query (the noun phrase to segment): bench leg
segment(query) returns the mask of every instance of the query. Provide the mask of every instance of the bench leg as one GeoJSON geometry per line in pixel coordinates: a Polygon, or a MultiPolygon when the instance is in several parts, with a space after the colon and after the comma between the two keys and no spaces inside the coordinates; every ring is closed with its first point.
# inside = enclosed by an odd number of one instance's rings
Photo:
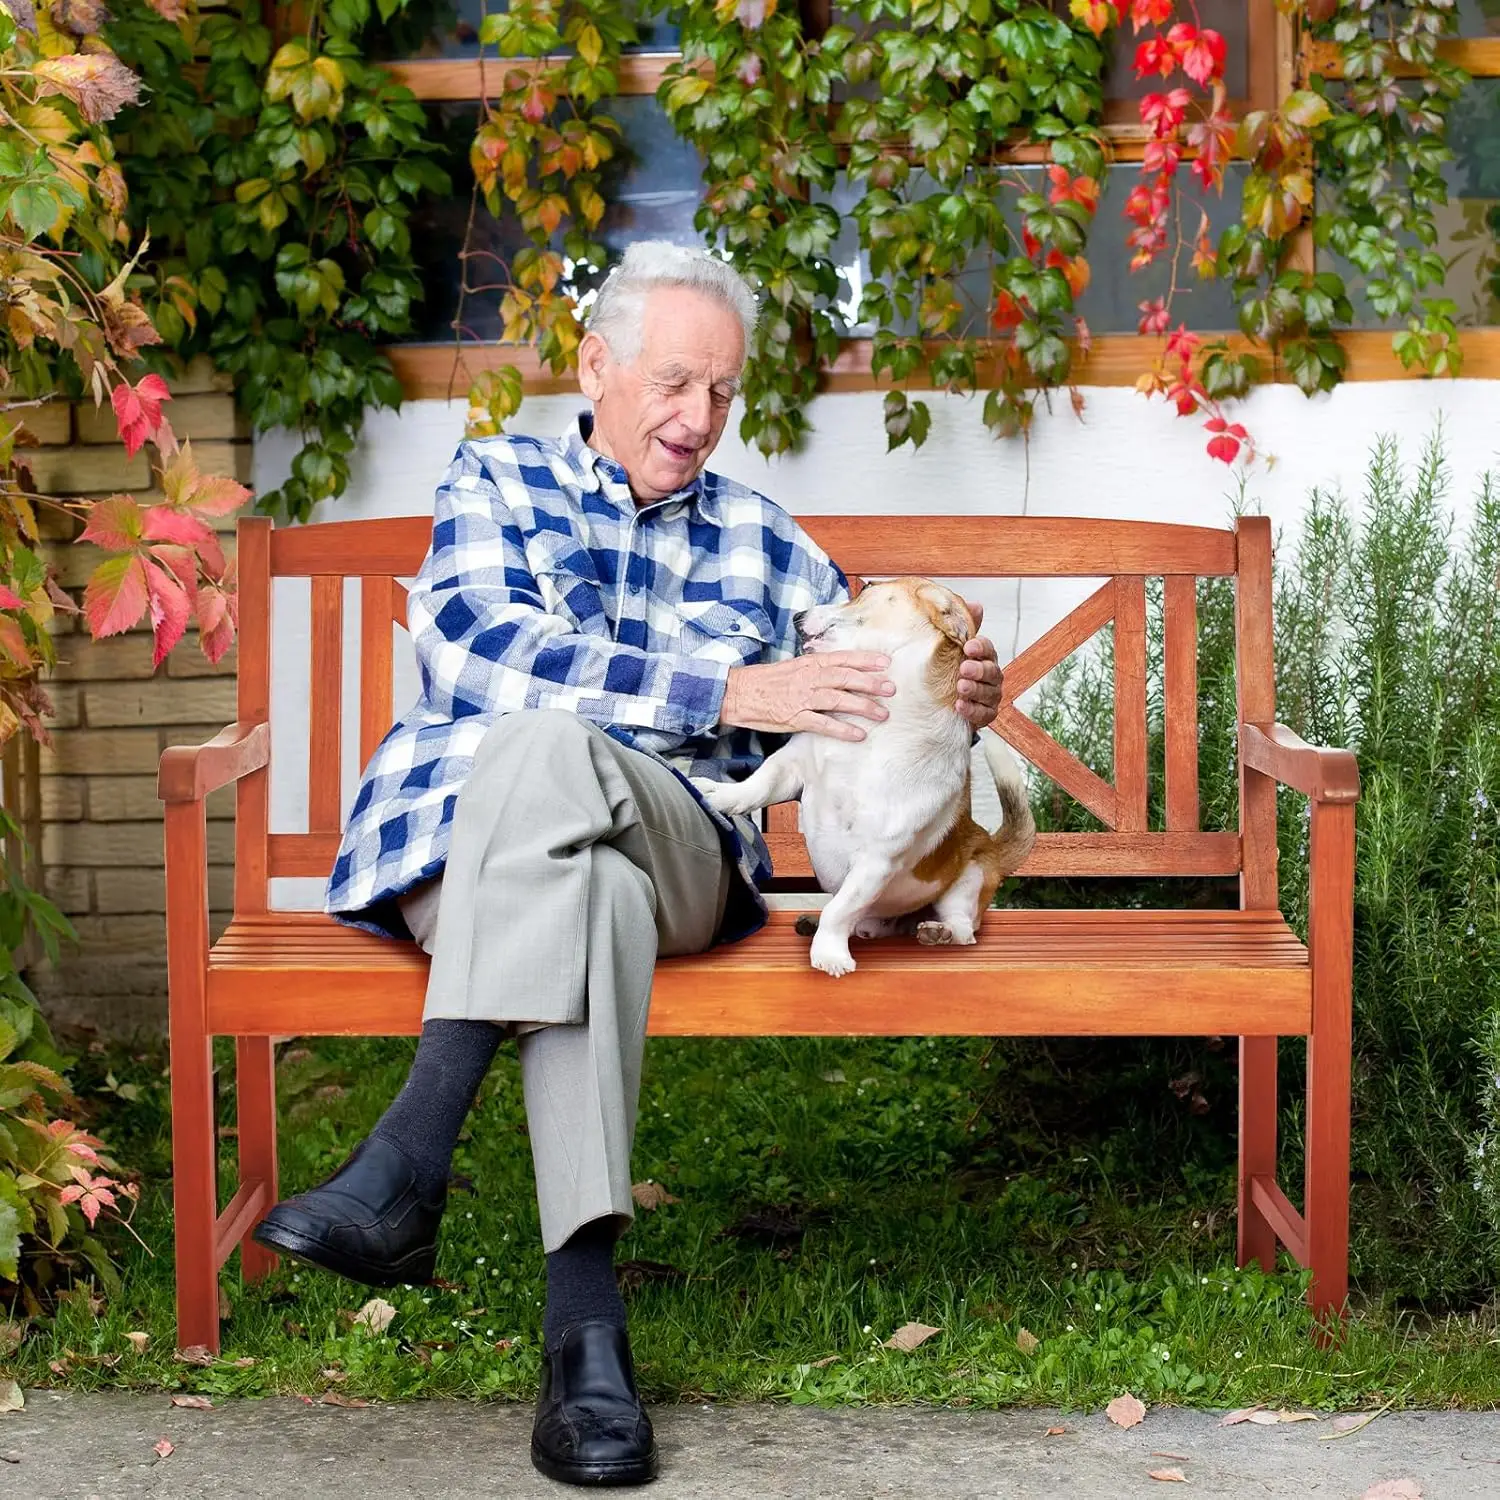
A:
{"type": "Polygon", "coordinates": [[[1277,1253],[1276,1232],[1252,1200],[1251,1183],[1253,1177],[1275,1178],[1277,1161],[1277,1037],[1240,1037],[1237,1263],[1241,1268],[1255,1261],[1267,1273],[1275,1269],[1277,1253]]]}
{"type": "Polygon", "coordinates": [[[1352,1021],[1352,896],[1355,852],[1353,804],[1314,803],[1310,831],[1311,882],[1308,920],[1313,1012],[1312,1032],[1308,1041],[1308,1084],[1305,1183],[1308,1264],[1313,1272],[1308,1301],[1319,1316],[1344,1316],[1348,1276],[1352,1021]]]}
{"type": "Polygon", "coordinates": [[[239,1172],[241,1184],[257,1181],[266,1186],[262,1212],[248,1225],[240,1241],[241,1273],[244,1282],[259,1280],[275,1268],[279,1257],[251,1239],[251,1231],[278,1198],[278,1184],[274,1050],[270,1037],[237,1037],[236,1042],[236,1080],[239,1172]]]}
{"type": "Polygon", "coordinates": [[[166,808],[167,874],[167,924],[177,1336],[179,1348],[200,1344],[217,1353],[219,1345],[218,1261],[216,1255],[217,1147],[212,1080],[212,1042],[206,1027],[206,979],[208,944],[208,913],[204,852],[206,837],[203,803],[169,803],[166,808]]]}

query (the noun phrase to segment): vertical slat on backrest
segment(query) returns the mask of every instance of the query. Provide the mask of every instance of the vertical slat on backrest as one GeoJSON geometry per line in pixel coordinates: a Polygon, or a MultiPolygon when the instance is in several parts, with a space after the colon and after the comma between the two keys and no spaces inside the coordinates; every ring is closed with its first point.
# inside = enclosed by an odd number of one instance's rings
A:
{"type": "Polygon", "coordinates": [[[1196,577],[1173,574],[1164,579],[1164,720],[1166,831],[1197,831],[1199,825],[1196,577]]]}
{"type": "MultiPolygon", "coordinates": [[[[242,724],[268,723],[270,703],[271,604],[270,547],[271,522],[265,517],[241,519],[237,532],[238,607],[237,690],[237,720],[242,724]]],[[[268,797],[270,766],[239,779],[236,788],[234,905],[237,916],[265,912],[268,904],[268,797]]]]}
{"type": "Polygon", "coordinates": [[[1114,710],[1114,776],[1117,806],[1115,828],[1121,832],[1145,831],[1147,824],[1146,642],[1145,590],[1142,576],[1124,576],[1115,578],[1114,650],[1115,662],[1114,710]]]}
{"type": "Polygon", "coordinates": [[[335,575],[314,575],[311,588],[311,632],[310,721],[308,772],[308,827],[310,832],[339,832],[341,821],[340,797],[342,690],[343,577],[335,575]]]}
{"type": "MultiPolygon", "coordinates": [[[[1235,605],[1237,713],[1240,723],[1271,724],[1275,714],[1275,686],[1272,635],[1272,541],[1269,517],[1241,515],[1237,524],[1237,564],[1235,605]]],[[[1240,825],[1242,848],[1241,896],[1244,909],[1274,909],[1278,905],[1275,784],[1270,778],[1239,767],[1240,825]]]]}
{"type": "Polygon", "coordinates": [[[364,577],[361,586],[360,723],[359,758],[362,771],[393,721],[393,620],[395,609],[395,582],[387,577],[364,577]]]}

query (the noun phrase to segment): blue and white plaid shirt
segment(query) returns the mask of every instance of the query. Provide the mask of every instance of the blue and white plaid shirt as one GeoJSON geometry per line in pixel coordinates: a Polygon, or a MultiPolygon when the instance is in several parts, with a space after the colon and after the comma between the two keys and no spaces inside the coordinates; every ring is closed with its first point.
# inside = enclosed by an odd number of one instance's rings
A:
{"type": "MultiPolygon", "coordinates": [[[[845,577],[787,513],[743,485],[708,472],[663,501],[637,506],[622,467],[587,446],[592,419],[586,414],[563,440],[504,437],[462,443],[437,493],[431,549],[408,597],[408,622],[421,673],[421,697],[386,736],[365,769],[329,883],[325,908],[338,919],[392,936],[407,936],[395,899],[444,868],[455,802],[488,726],[502,713],[556,707],[574,712],[687,776],[738,780],[774,748],[753,732],[717,724],[728,672],[734,666],[785,659],[795,654],[794,614],[848,596],[845,577]]],[[[759,926],[766,910],[757,889],[772,872],[761,834],[709,810],[753,900],[739,901],[721,936],[731,940],[759,926]]]]}

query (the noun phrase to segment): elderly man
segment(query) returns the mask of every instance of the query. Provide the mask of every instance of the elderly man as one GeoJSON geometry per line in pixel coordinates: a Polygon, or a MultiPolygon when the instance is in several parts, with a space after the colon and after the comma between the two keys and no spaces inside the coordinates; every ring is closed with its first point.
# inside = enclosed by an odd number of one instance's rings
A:
{"type": "MultiPolygon", "coordinates": [[[[734,399],[757,309],[750,289],[729,266],[702,253],[652,242],[633,246],[601,291],[580,351],[579,383],[593,408],[561,442],[507,437],[463,443],[437,494],[431,550],[409,597],[408,620],[421,671],[421,696],[367,765],[329,886],[328,911],[379,933],[414,939],[432,955],[421,1037],[406,1085],[369,1136],[326,1184],[276,1206],[255,1232],[261,1244],[374,1287],[431,1278],[455,1140],[502,1037],[517,1037],[546,1259],[545,1360],[531,1455],[543,1474],[571,1483],[640,1483],[656,1473],[655,1443],[635,1385],[612,1248],[633,1217],[630,1164],[653,963],[747,935],[763,921],[768,852],[756,827],[708,811],[687,777],[742,778],[766,753],[764,737],[802,729],[857,740],[893,691],[880,656],[832,653],[796,658],[793,619],[804,609],[846,597],[844,576],[787,514],[750,489],[705,471],[734,399]]],[[[978,727],[998,708],[1000,677],[989,642],[972,641],[962,675],[960,712],[978,727]]]]}

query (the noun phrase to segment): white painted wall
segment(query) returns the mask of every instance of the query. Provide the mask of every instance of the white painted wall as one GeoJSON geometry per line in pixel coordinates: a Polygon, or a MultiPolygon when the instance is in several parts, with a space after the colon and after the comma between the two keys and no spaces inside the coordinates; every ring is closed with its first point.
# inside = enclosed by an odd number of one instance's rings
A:
{"type": "MultiPolygon", "coordinates": [[[[991,440],[973,402],[931,395],[932,431],[923,449],[886,454],[878,393],[820,397],[812,411],[814,435],[804,453],[770,462],[738,440],[734,418],[711,467],[761,490],[795,513],[1076,515],[1226,525],[1237,484],[1229,469],[1206,456],[1202,426],[1126,389],[1089,388],[1081,421],[1064,396],[1038,418],[1029,445],[991,440]]],[[[1500,390],[1493,381],[1348,383],[1330,395],[1308,399],[1291,387],[1261,388],[1235,411],[1254,436],[1261,456],[1248,475],[1246,501],[1290,535],[1313,487],[1338,488],[1356,499],[1371,445],[1381,433],[1397,436],[1410,463],[1439,420],[1446,435],[1452,478],[1450,498],[1462,524],[1482,473],[1500,467],[1500,390]]],[[[370,418],[355,456],[351,490],[316,520],[431,513],[434,488],[462,434],[464,403],[420,401],[370,418]]],[[[273,679],[273,829],[295,831],[306,827],[307,582],[290,580],[277,584],[273,679]]],[[[975,583],[964,591],[986,605],[986,628],[1005,659],[1030,642],[1094,586],[1085,580],[975,583]]],[[[562,430],[583,404],[580,397],[530,397],[517,429],[550,434],[562,430]]],[[[290,436],[274,433],[256,443],[254,481],[261,492],[282,482],[297,446],[290,436]]],[[[356,783],[357,704],[345,703],[345,806],[356,783]]],[[[417,678],[402,634],[397,643],[396,700],[398,712],[413,698],[417,678]]],[[[318,882],[282,881],[274,899],[281,905],[319,905],[318,882]]],[[[346,605],[348,660],[357,649],[358,606],[352,587],[346,605]]]]}

